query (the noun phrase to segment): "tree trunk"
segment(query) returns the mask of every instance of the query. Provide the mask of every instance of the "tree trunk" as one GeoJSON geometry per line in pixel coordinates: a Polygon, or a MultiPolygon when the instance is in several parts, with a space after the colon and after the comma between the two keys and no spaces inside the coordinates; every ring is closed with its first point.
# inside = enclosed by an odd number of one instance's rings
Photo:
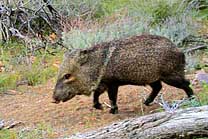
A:
{"type": "Polygon", "coordinates": [[[113,139],[189,139],[203,137],[208,137],[208,106],[204,106],[200,107],[190,108],[182,110],[178,110],[173,113],[162,112],[140,117],[128,119],[123,121],[112,124],[103,128],[85,133],[78,133],[68,138],[73,139],[108,139],[106,138],[113,139]]]}

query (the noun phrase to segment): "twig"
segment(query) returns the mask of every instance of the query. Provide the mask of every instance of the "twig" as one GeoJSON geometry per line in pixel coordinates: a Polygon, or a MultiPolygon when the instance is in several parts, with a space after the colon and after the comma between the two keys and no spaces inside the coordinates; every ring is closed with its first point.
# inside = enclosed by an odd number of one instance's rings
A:
{"type": "Polygon", "coordinates": [[[111,105],[107,104],[109,103],[104,102],[104,103],[107,107],[112,108],[111,105]]]}
{"type": "Polygon", "coordinates": [[[3,129],[10,129],[15,127],[21,124],[23,124],[23,122],[19,121],[13,121],[5,122],[4,120],[0,120],[0,130],[3,129]]]}
{"type": "Polygon", "coordinates": [[[198,46],[190,48],[186,50],[184,50],[185,53],[189,53],[200,49],[207,49],[208,47],[207,45],[200,45],[202,46],[198,46]]]}
{"type": "Polygon", "coordinates": [[[19,125],[24,123],[20,121],[17,121],[13,122],[9,125],[3,128],[5,129],[9,129],[14,128],[14,127],[19,125]]]}
{"type": "MultiPolygon", "coordinates": [[[[31,1],[23,2],[19,0],[20,1],[14,1],[11,3],[7,3],[7,5],[0,5],[1,8],[0,13],[0,22],[1,26],[0,27],[0,32],[2,33],[4,41],[8,41],[11,36],[6,32],[8,32],[10,28],[14,28],[18,30],[21,34],[28,34],[25,36],[30,37],[37,37],[36,33],[37,35],[41,30],[41,35],[43,35],[43,37],[46,30],[47,34],[50,28],[50,32],[55,32],[57,33],[61,29],[59,17],[60,17],[59,13],[53,8],[51,4],[49,4],[50,0],[44,0],[44,3],[39,2],[37,6],[35,8],[31,7],[25,7],[29,4],[33,5],[33,1],[31,1]],[[41,27],[40,24],[42,22],[44,23],[41,27]],[[45,11],[48,8],[50,12],[45,11]],[[53,15],[56,14],[56,16],[53,15]]],[[[22,37],[17,37],[20,38],[22,37]]]]}

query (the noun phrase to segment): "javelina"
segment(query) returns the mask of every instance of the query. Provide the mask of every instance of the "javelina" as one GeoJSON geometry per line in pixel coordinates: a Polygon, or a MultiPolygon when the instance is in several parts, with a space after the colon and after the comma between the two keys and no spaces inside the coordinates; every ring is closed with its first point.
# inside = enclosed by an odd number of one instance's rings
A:
{"type": "Polygon", "coordinates": [[[76,95],[84,94],[89,96],[93,91],[94,93],[93,100],[95,109],[103,109],[99,101],[99,96],[105,91],[107,91],[111,104],[111,108],[110,113],[118,113],[118,108],[116,103],[117,97],[118,87],[122,85],[151,85],[152,91],[148,98],[145,100],[144,104],[148,105],[152,102],[162,88],[161,81],[162,81],[170,85],[184,90],[189,97],[193,96],[193,91],[189,86],[190,82],[184,78],[185,56],[171,41],[164,37],[152,35],[142,35],[140,36],[134,36],[129,38],[102,43],[86,49],[76,49],[65,53],[63,61],[59,71],[58,79],[54,91],[53,98],[55,103],[64,102],[72,98],[76,95]]]}

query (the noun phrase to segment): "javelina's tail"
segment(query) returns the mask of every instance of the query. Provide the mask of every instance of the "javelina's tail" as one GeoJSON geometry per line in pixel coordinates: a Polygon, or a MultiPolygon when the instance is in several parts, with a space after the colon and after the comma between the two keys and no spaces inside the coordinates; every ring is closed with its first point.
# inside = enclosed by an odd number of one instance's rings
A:
{"type": "Polygon", "coordinates": [[[176,66],[175,69],[176,73],[177,73],[182,76],[185,76],[185,72],[184,72],[186,63],[185,54],[183,52],[179,52],[181,53],[178,53],[177,63],[179,63],[174,66],[176,66]]]}
{"type": "Polygon", "coordinates": [[[180,60],[181,66],[185,68],[186,61],[185,58],[185,54],[182,52],[181,51],[179,58],[180,56],[180,60]]]}

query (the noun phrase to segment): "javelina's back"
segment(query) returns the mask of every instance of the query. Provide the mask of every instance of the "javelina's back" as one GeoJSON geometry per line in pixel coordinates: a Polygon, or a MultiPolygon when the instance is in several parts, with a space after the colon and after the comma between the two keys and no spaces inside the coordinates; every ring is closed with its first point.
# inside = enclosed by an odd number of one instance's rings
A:
{"type": "Polygon", "coordinates": [[[150,35],[143,35],[141,36],[135,36],[128,39],[121,40],[112,42],[104,45],[103,47],[116,47],[111,57],[108,65],[106,71],[104,78],[109,79],[117,80],[125,83],[134,84],[148,84],[163,78],[168,74],[172,74],[176,72],[184,77],[185,58],[183,53],[179,51],[179,50],[172,42],[167,39],[163,37],[150,35]]]}

